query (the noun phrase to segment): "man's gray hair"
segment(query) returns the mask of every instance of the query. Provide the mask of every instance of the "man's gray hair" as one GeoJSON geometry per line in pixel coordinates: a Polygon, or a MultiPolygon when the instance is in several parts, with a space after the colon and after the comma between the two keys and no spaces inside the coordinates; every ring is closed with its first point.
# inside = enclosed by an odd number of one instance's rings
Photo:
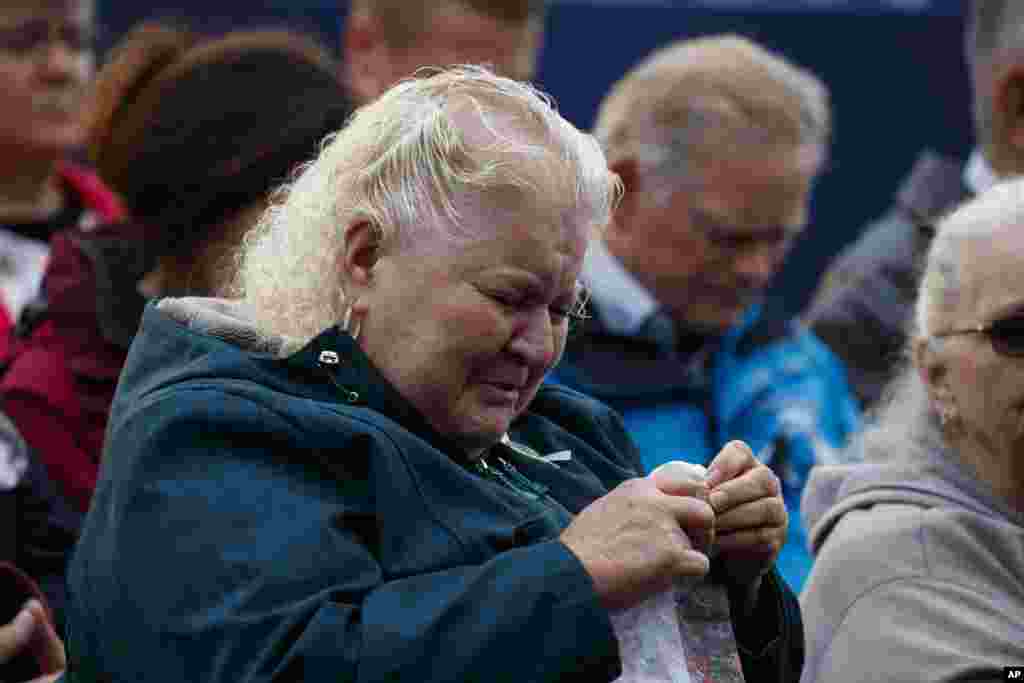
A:
{"type": "Polygon", "coordinates": [[[823,159],[831,131],[829,95],[825,85],[818,77],[744,37],[727,35],[677,41],[653,53],[614,84],[601,105],[594,131],[613,164],[628,157],[669,172],[684,170],[697,153],[720,156],[731,149],[752,150],[762,143],[765,149],[781,145],[792,147],[810,145],[820,149],[819,157],[823,159]]]}
{"type": "Polygon", "coordinates": [[[993,115],[991,97],[992,75],[1000,64],[1024,61],[1024,3],[1019,0],[968,0],[969,8],[965,53],[974,89],[974,105],[975,123],[979,140],[984,143],[991,142],[993,115]]]}
{"type": "Polygon", "coordinates": [[[356,113],[347,125],[325,143],[320,154],[278,193],[275,201],[243,243],[235,291],[253,307],[263,331],[307,340],[342,319],[347,304],[339,265],[348,226],[363,220],[372,226],[383,250],[417,248],[426,254],[452,248],[493,234],[500,226],[467,224],[462,215],[465,201],[500,193],[525,211],[537,211],[586,228],[604,229],[620,193],[620,182],[611,172],[596,140],[576,129],[556,112],[547,98],[529,85],[493,74],[483,67],[466,66],[422,75],[398,84],[356,113]]]}

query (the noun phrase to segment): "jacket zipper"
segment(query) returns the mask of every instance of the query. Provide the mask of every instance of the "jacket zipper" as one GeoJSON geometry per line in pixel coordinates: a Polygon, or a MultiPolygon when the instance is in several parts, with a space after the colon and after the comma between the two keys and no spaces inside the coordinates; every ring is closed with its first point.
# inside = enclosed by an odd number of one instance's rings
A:
{"type": "Polygon", "coordinates": [[[484,455],[474,462],[474,469],[483,476],[499,483],[532,501],[543,501],[546,496],[547,488],[531,481],[516,470],[513,466],[500,456],[496,457],[497,467],[491,465],[487,460],[488,456],[484,455]]]}

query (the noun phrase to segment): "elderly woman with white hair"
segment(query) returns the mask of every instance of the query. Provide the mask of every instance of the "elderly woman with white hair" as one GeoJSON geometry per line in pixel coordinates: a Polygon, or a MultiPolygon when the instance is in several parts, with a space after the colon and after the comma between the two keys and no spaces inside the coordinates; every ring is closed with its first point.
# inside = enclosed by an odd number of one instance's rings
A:
{"type": "Polygon", "coordinates": [[[910,365],[892,387],[890,401],[861,439],[866,464],[817,469],[804,496],[804,508],[817,561],[802,598],[809,645],[803,681],[951,681],[1004,680],[1002,667],[1024,664],[1024,276],[1024,181],[1016,180],[997,186],[959,209],[941,223],[930,251],[918,298],[910,365]]]}
{"type": "Polygon", "coordinates": [[[799,671],[802,635],[797,606],[771,567],[786,530],[777,480],[742,445],[723,449],[704,485],[675,477],[639,478],[640,461],[617,416],[597,402],[541,381],[562,353],[570,321],[581,309],[577,279],[590,234],[604,226],[620,189],[596,143],[563,120],[535,90],[479,68],[463,67],[404,82],[361,110],[294,179],[245,242],[238,272],[238,300],[165,299],[148,307],[124,369],[113,407],[99,486],[69,573],[69,672],[82,681],[611,681],[622,666],[610,616],[688,577],[704,577],[711,563],[699,544],[719,526],[734,536],[714,561],[728,589],[744,669],[757,680],[792,680],[799,671]]]}

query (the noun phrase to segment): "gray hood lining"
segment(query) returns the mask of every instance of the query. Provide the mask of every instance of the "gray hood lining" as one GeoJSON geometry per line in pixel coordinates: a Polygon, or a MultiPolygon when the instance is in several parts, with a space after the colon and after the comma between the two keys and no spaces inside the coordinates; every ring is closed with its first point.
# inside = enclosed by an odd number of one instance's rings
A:
{"type": "Polygon", "coordinates": [[[250,352],[270,355],[279,358],[285,358],[299,351],[303,345],[302,340],[268,332],[260,328],[251,307],[243,301],[216,298],[184,297],[162,299],[155,305],[159,311],[192,331],[211,336],[250,352]]]}

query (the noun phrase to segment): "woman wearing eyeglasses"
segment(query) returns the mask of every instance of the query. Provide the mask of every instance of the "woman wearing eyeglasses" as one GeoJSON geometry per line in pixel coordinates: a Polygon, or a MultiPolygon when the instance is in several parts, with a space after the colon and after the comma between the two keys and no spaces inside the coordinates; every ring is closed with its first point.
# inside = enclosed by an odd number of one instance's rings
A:
{"type": "Polygon", "coordinates": [[[920,289],[909,366],[890,390],[890,399],[860,441],[867,462],[854,466],[818,468],[812,477],[802,504],[817,562],[801,599],[809,645],[802,681],[937,681],[1002,680],[1002,667],[1024,664],[1024,276],[1024,180],[998,185],[943,221],[930,251],[920,289]]]}

